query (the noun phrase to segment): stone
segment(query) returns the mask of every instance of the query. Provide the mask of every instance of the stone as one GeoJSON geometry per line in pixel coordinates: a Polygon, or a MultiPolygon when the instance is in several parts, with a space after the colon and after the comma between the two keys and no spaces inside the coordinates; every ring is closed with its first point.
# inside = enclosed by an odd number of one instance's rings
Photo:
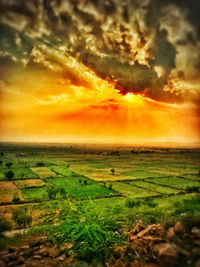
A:
{"type": "Polygon", "coordinates": [[[174,228],[172,227],[170,227],[167,232],[167,237],[169,240],[173,240],[175,236],[174,228]]]}
{"type": "Polygon", "coordinates": [[[49,256],[54,258],[55,257],[59,256],[60,254],[60,250],[58,248],[54,247],[50,248],[49,249],[49,256]]]}
{"type": "Polygon", "coordinates": [[[59,262],[60,261],[64,261],[66,258],[66,256],[64,252],[62,255],[58,257],[59,262]]]}
{"type": "Polygon", "coordinates": [[[61,251],[65,251],[71,249],[73,247],[73,243],[68,242],[68,243],[63,244],[60,248],[61,251]]]}
{"type": "Polygon", "coordinates": [[[23,256],[19,256],[17,260],[16,259],[16,264],[20,265],[24,263],[25,261],[24,257],[23,256]]]}
{"type": "Polygon", "coordinates": [[[157,254],[159,258],[160,262],[162,262],[162,264],[171,264],[172,266],[176,264],[177,262],[178,257],[177,253],[177,249],[170,243],[161,243],[154,246],[153,249],[157,254]]]}
{"type": "Polygon", "coordinates": [[[125,263],[120,259],[117,260],[117,262],[116,260],[112,266],[113,267],[125,267],[125,263]]]}
{"type": "Polygon", "coordinates": [[[78,261],[70,265],[70,267],[89,267],[88,263],[83,261],[78,261]]]}
{"type": "Polygon", "coordinates": [[[35,255],[34,254],[33,259],[41,259],[43,257],[40,255],[35,255]]]}
{"type": "Polygon", "coordinates": [[[0,259],[0,267],[6,267],[6,265],[4,261],[0,259]]]}
{"type": "Polygon", "coordinates": [[[196,267],[200,267],[200,259],[199,259],[195,262],[194,266],[196,267]]]}
{"type": "Polygon", "coordinates": [[[12,246],[8,248],[8,252],[11,253],[18,251],[20,249],[17,247],[12,246]]]}
{"type": "Polygon", "coordinates": [[[200,238],[200,229],[197,227],[193,227],[191,231],[191,232],[196,238],[200,238]]]}
{"type": "Polygon", "coordinates": [[[177,221],[174,227],[174,232],[178,234],[184,234],[186,231],[184,225],[179,221],[177,221]]]}
{"type": "Polygon", "coordinates": [[[43,257],[47,257],[49,254],[49,252],[47,248],[43,248],[39,250],[38,253],[43,257]]]}

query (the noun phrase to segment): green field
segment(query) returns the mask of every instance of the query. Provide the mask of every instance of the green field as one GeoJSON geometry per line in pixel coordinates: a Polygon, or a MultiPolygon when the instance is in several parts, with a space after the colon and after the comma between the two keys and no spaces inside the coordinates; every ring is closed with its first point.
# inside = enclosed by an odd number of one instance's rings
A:
{"type": "Polygon", "coordinates": [[[187,189],[189,187],[200,187],[200,182],[191,180],[183,179],[175,177],[169,177],[165,178],[160,178],[150,179],[147,181],[158,184],[159,185],[165,185],[171,187],[173,187],[179,189],[187,189]]]}
{"type": "MultiPolygon", "coordinates": [[[[4,208],[4,203],[9,203],[10,207],[24,204],[29,205],[33,202],[44,203],[51,203],[53,200],[49,198],[47,190],[50,185],[59,189],[54,200],[58,201],[60,206],[65,199],[60,190],[62,188],[65,193],[75,201],[86,201],[91,198],[99,205],[99,210],[117,206],[121,206],[125,205],[127,199],[139,200],[144,201],[154,198],[160,210],[160,214],[165,211],[168,215],[168,208],[173,195],[173,201],[181,202],[184,194],[186,199],[190,196],[195,196],[187,188],[195,188],[197,195],[200,184],[200,177],[199,172],[200,166],[199,162],[200,150],[189,150],[184,153],[179,149],[173,149],[151,148],[155,153],[143,153],[147,148],[120,147],[77,145],[62,146],[34,145],[30,146],[22,145],[15,145],[11,146],[3,144],[0,150],[4,152],[0,157],[1,162],[0,169],[0,177],[2,190],[0,190],[0,210],[4,208]],[[5,179],[5,173],[10,170],[14,172],[14,177],[10,179],[5,179]],[[19,198],[17,203],[13,200],[17,191],[19,198]],[[9,162],[13,165],[9,167],[5,164],[9,162]],[[114,167],[114,173],[110,172],[114,167]],[[137,152],[132,153],[132,149],[137,152]]],[[[134,212],[143,214],[145,209],[139,207],[134,212]]],[[[125,215],[130,213],[131,217],[131,210],[125,209],[125,215]]]]}
{"type": "Polygon", "coordinates": [[[137,186],[142,188],[151,190],[157,192],[161,194],[176,194],[180,192],[181,190],[176,189],[168,187],[162,186],[158,185],[160,184],[155,184],[149,183],[146,181],[131,181],[133,182],[129,182],[128,184],[137,186]]]}

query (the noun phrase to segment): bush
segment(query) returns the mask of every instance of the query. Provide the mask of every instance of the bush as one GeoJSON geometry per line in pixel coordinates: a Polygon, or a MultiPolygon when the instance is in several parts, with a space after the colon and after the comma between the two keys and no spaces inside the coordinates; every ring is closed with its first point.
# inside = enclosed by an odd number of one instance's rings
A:
{"type": "Polygon", "coordinates": [[[25,228],[30,226],[32,222],[32,218],[29,214],[28,216],[28,211],[27,207],[19,207],[21,208],[13,209],[12,212],[12,218],[15,222],[19,228],[25,228]]]}
{"type": "Polygon", "coordinates": [[[11,225],[10,222],[4,219],[0,219],[0,235],[5,231],[10,230],[11,229],[11,225]]]}
{"type": "Polygon", "coordinates": [[[129,208],[133,208],[133,207],[141,205],[143,201],[142,200],[130,199],[132,198],[127,198],[125,202],[125,206],[129,208]]]}
{"type": "Polygon", "coordinates": [[[15,203],[19,203],[20,199],[18,192],[16,192],[13,197],[12,202],[15,203]]]}
{"type": "Polygon", "coordinates": [[[36,163],[36,166],[39,167],[44,167],[46,165],[44,163],[40,162],[36,163]]]}
{"type": "Polygon", "coordinates": [[[13,164],[14,163],[8,162],[4,165],[6,165],[6,167],[10,168],[13,164]]]}
{"type": "Polygon", "coordinates": [[[5,177],[10,180],[14,177],[14,172],[10,170],[11,171],[6,172],[5,177]]]}
{"type": "Polygon", "coordinates": [[[48,197],[51,201],[52,200],[56,199],[56,196],[60,189],[55,185],[51,184],[48,184],[46,187],[46,191],[48,195],[48,197]]]}

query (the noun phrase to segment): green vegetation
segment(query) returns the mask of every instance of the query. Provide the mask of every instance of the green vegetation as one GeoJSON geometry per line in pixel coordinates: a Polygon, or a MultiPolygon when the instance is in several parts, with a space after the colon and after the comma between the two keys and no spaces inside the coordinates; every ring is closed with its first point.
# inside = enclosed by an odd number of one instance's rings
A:
{"type": "Polygon", "coordinates": [[[127,182],[131,185],[135,185],[139,187],[141,187],[145,189],[147,189],[163,194],[176,194],[180,192],[180,190],[168,187],[162,186],[161,186],[157,184],[148,183],[148,181],[134,181],[130,182],[127,182]]]}
{"type": "Polygon", "coordinates": [[[14,176],[13,170],[12,172],[11,170],[5,173],[5,178],[8,178],[6,179],[11,180],[14,176]]]}
{"type": "Polygon", "coordinates": [[[23,228],[30,227],[32,220],[31,214],[30,216],[28,213],[28,208],[26,207],[20,207],[22,208],[17,208],[12,210],[12,218],[19,228],[23,228]]]}
{"type": "Polygon", "coordinates": [[[168,178],[163,178],[149,179],[149,181],[150,181],[159,185],[159,184],[162,185],[170,186],[174,187],[178,189],[187,189],[187,187],[195,186],[200,187],[200,182],[196,181],[188,180],[174,177],[170,177],[168,178]]]}
{"type": "MultiPolygon", "coordinates": [[[[16,145],[12,147],[8,146],[3,149],[0,166],[0,214],[5,214],[5,219],[10,220],[9,214],[13,214],[12,219],[12,224],[18,227],[27,227],[32,224],[32,234],[46,233],[52,242],[59,245],[68,242],[73,244],[72,250],[76,253],[77,258],[87,261],[99,260],[103,262],[114,246],[118,244],[123,244],[123,229],[132,226],[135,221],[140,219],[147,223],[161,223],[168,227],[178,220],[191,224],[195,217],[200,217],[199,195],[200,179],[198,174],[199,168],[199,152],[195,150],[182,153],[178,150],[167,150],[157,148],[151,155],[139,153],[131,153],[130,148],[124,149],[118,148],[119,152],[118,156],[110,154],[114,150],[106,148],[102,151],[88,149],[80,146],[79,149],[50,147],[37,146],[29,147],[16,145]],[[10,170],[15,175],[11,178],[5,176],[10,170]],[[12,163],[9,167],[7,163],[12,163]]],[[[143,149],[138,147],[138,151],[143,149]]]]}
{"type": "Polygon", "coordinates": [[[134,198],[143,197],[155,196],[159,195],[159,193],[150,191],[145,189],[143,189],[136,187],[135,186],[120,182],[112,182],[112,188],[117,191],[125,195],[126,196],[134,198]]]}
{"type": "Polygon", "coordinates": [[[80,177],[65,177],[63,178],[50,178],[46,179],[48,183],[52,183],[53,184],[61,187],[64,188],[67,193],[76,198],[85,198],[92,197],[105,196],[114,194],[114,192],[110,189],[94,181],[84,178],[83,183],[79,183],[80,177]]]}

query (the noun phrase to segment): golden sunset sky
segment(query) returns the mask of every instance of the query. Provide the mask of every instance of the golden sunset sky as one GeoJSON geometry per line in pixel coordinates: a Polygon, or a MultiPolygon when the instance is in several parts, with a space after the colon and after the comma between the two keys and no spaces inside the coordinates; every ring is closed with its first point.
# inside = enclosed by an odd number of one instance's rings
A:
{"type": "Polygon", "coordinates": [[[200,141],[200,44],[197,24],[195,20],[195,7],[185,2],[180,6],[177,1],[167,1],[163,4],[159,4],[155,1],[126,1],[120,4],[115,1],[90,1],[36,1],[31,3],[27,1],[1,1],[0,37],[0,115],[1,141],[62,142],[112,142],[116,143],[173,142],[191,143],[200,141]]]}

